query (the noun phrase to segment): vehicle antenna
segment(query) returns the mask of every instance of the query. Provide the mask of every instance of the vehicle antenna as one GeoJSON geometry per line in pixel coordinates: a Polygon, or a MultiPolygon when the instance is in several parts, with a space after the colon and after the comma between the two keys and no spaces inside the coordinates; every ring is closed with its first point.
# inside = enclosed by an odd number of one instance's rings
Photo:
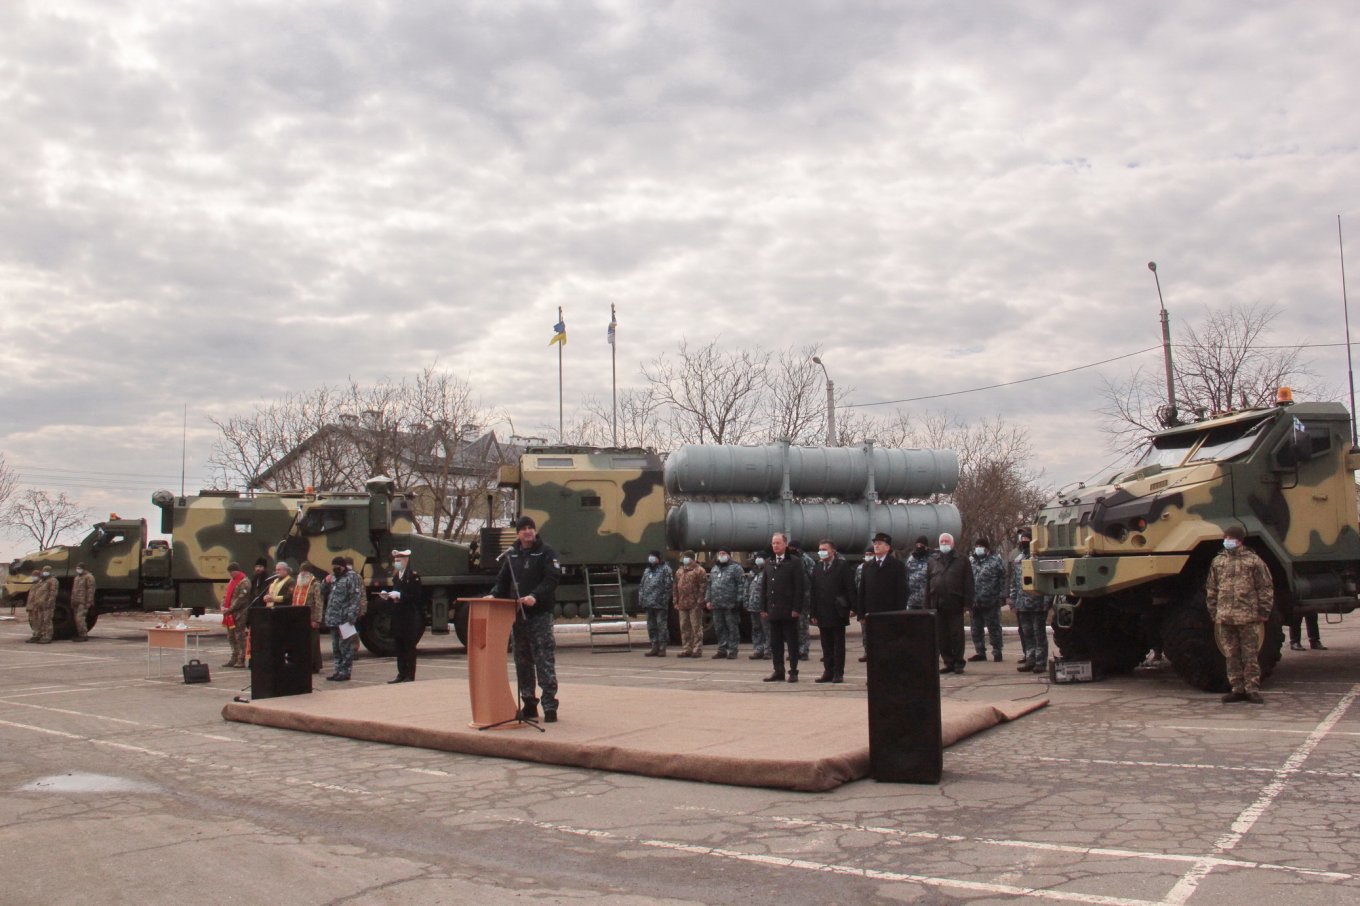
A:
{"type": "Polygon", "coordinates": [[[1341,215],[1337,214],[1337,219],[1343,299],[1343,309],[1345,316],[1346,344],[1347,351],[1352,433],[1352,450],[1360,449],[1360,442],[1357,442],[1356,403],[1353,363],[1349,325],[1349,317],[1344,260],[1344,245],[1342,237],[1341,215]]]}
{"type": "Polygon", "coordinates": [[[1179,424],[1175,395],[1172,357],[1169,326],[1169,315],[1163,301],[1159,278],[1157,274],[1157,266],[1155,261],[1149,261],[1147,266],[1154,276],[1159,300],[1163,350],[1164,356],[1167,402],[1165,409],[1158,412],[1159,419],[1164,427],[1173,427],[1179,424]]]}
{"type": "Polygon", "coordinates": [[[186,480],[187,442],[187,404],[184,404],[183,415],[182,438],[181,484],[181,497],[186,496],[186,480]]]}

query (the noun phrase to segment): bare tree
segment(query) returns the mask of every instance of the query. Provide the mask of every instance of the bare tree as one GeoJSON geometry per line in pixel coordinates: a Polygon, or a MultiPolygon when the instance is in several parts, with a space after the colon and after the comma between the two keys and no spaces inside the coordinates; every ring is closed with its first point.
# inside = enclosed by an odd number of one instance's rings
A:
{"type": "Polygon", "coordinates": [[[19,494],[9,508],[7,522],[29,533],[42,551],[54,547],[66,532],[84,526],[88,520],[87,511],[61,493],[54,499],[46,491],[29,489],[19,494]]]}
{"type": "MultiPolygon", "coordinates": [[[[663,449],[668,445],[662,417],[662,405],[650,386],[623,390],[618,397],[618,446],[663,449]]],[[[580,410],[565,434],[569,442],[595,446],[612,446],[614,441],[613,422],[613,401],[590,396],[584,399],[580,410]]]]}
{"type": "Polygon", "coordinates": [[[677,443],[739,444],[751,440],[756,430],[762,408],[770,353],[756,349],[722,350],[715,339],[695,349],[683,339],[678,350],[678,361],[661,355],[641,370],[656,399],[663,405],[672,440],[677,443]]]}
{"type": "Polygon", "coordinates": [[[14,471],[8,465],[3,454],[0,452],[0,524],[7,522],[10,511],[11,502],[17,489],[16,477],[14,471]]]}
{"type": "MultiPolygon", "coordinates": [[[[1267,345],[1266,338],[1280,313],[1279,306],[1256,303],[1243,306],[1231,305],[1186,330],[1185,339],[1173,347],[1176,406],[1182,417],[1203,417],[1230,410],[1271,405],[1279,386],[1290,386],[1303,396],[1318,395],[1321,390],[1315,383],[1316,376],[1298,348],[1267,345]]],[[[1143,445],[1148,435],[1164,427],[1157,420],[1157,409],[1165,404],[1162,372],[1139,368],[1126,381],[1105,383],[1102,412],[1111,449],[1128,453],[1143,445]]]]}
{"type": "Polygon", "coordinates": [[[283,400],[256,407],[252,413],[211,420],[220,432],[208,461],[212,465],[214,482],[226,487],[232,486],[330,490],[343,486],[349,467],[347,463],[351,451],[344,437],[334,430],[327,430],[340,418],[342,398],[334,388],[322,386],[302,393],[288,395],[283,400]]]}

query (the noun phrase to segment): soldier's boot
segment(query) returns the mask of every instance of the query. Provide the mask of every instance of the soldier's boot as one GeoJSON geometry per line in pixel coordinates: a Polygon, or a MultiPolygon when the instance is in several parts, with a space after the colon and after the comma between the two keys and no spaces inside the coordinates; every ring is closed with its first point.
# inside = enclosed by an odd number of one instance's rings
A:
{"type": "Polygon", "coordinates": [[[1003,660],[1002,652],[998,649],[993,652],[993,661],[999,663],[1003,660]]]}
{"type": "Polygon", "coordinates": [[[757,651],[754,651],[750,654],[748,659],[754,660],[758,660],[763,659],[764,655],[757,651]]]}
{"type": "Polygon", "coordinates": [[[558,719],[558,714],[557,710],[545,710],[543,719],[545,723],[555,723],[558,719]]]}
{"type": "Polygon", "coordinates": [[[659,645],[653,644],[648,652],[644,653],[644,657],[656,657],[660,655],[660,649],[659,645]]]}
{"type": "Polygon", "coordinates": [[[1251,690],[1242,693],[1242,697],[1245,701],[1256,704],[1264,704],[1264,699],[1257,691],[1251,690]]]}
{"type": "Polygon", "coordinates": [[[1036,669],[1034,665],[1026,662],[1016,668],[1019,673],[1032,672],[1036,669]]]}
{"type": "Polygon", "coordinates": [[[1223,703],[1231,703],[1248,700],[1247,697],[1247,693],[1240,691],[1232,691],[1225,694],[1220,698],[1223,703]]]}
{"type": "Polygon", "coordinates": [[[538,718],[537,699],[525,699],[520,710],[520,717],[527,719],[534,719],[538,718]]]}

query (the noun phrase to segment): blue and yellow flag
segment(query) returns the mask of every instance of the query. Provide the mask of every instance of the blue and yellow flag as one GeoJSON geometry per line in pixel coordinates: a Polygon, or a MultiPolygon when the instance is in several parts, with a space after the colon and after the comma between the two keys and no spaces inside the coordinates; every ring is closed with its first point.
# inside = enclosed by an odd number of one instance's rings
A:
{"type": "Polygon", "coordinates": [[[548,345],[559,344],[564,345],[567,341],[565,322],[559,307],[559,321],[553,326],[554,334],[548,345]]]}

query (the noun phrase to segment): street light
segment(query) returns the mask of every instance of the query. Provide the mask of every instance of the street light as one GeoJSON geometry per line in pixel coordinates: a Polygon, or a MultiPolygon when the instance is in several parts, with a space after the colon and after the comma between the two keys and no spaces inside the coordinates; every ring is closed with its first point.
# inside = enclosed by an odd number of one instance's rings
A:
{"type": "Polygon", "coordinates": [[[1159,300],[1164,357],[1167,403],[1166,407],[1158,411],[1159,419],[1165,427],[1173,427],[1179,423],[1174,391],[1173,370],[1169,325],[1169,315],[1164,305],[1156,263],[1148,262],[1147,267],[1154,274],[1159,300]]]}
{"type": "Polygon", "coordinates": [[[830,377],[826,368],[819,356],[813,356],[812,361],[821,367],[826,379],[827,409],[827,433],[826,446],[831,447],[838,446],[836,438],[835,423],[834,383],[830,377]]]}

